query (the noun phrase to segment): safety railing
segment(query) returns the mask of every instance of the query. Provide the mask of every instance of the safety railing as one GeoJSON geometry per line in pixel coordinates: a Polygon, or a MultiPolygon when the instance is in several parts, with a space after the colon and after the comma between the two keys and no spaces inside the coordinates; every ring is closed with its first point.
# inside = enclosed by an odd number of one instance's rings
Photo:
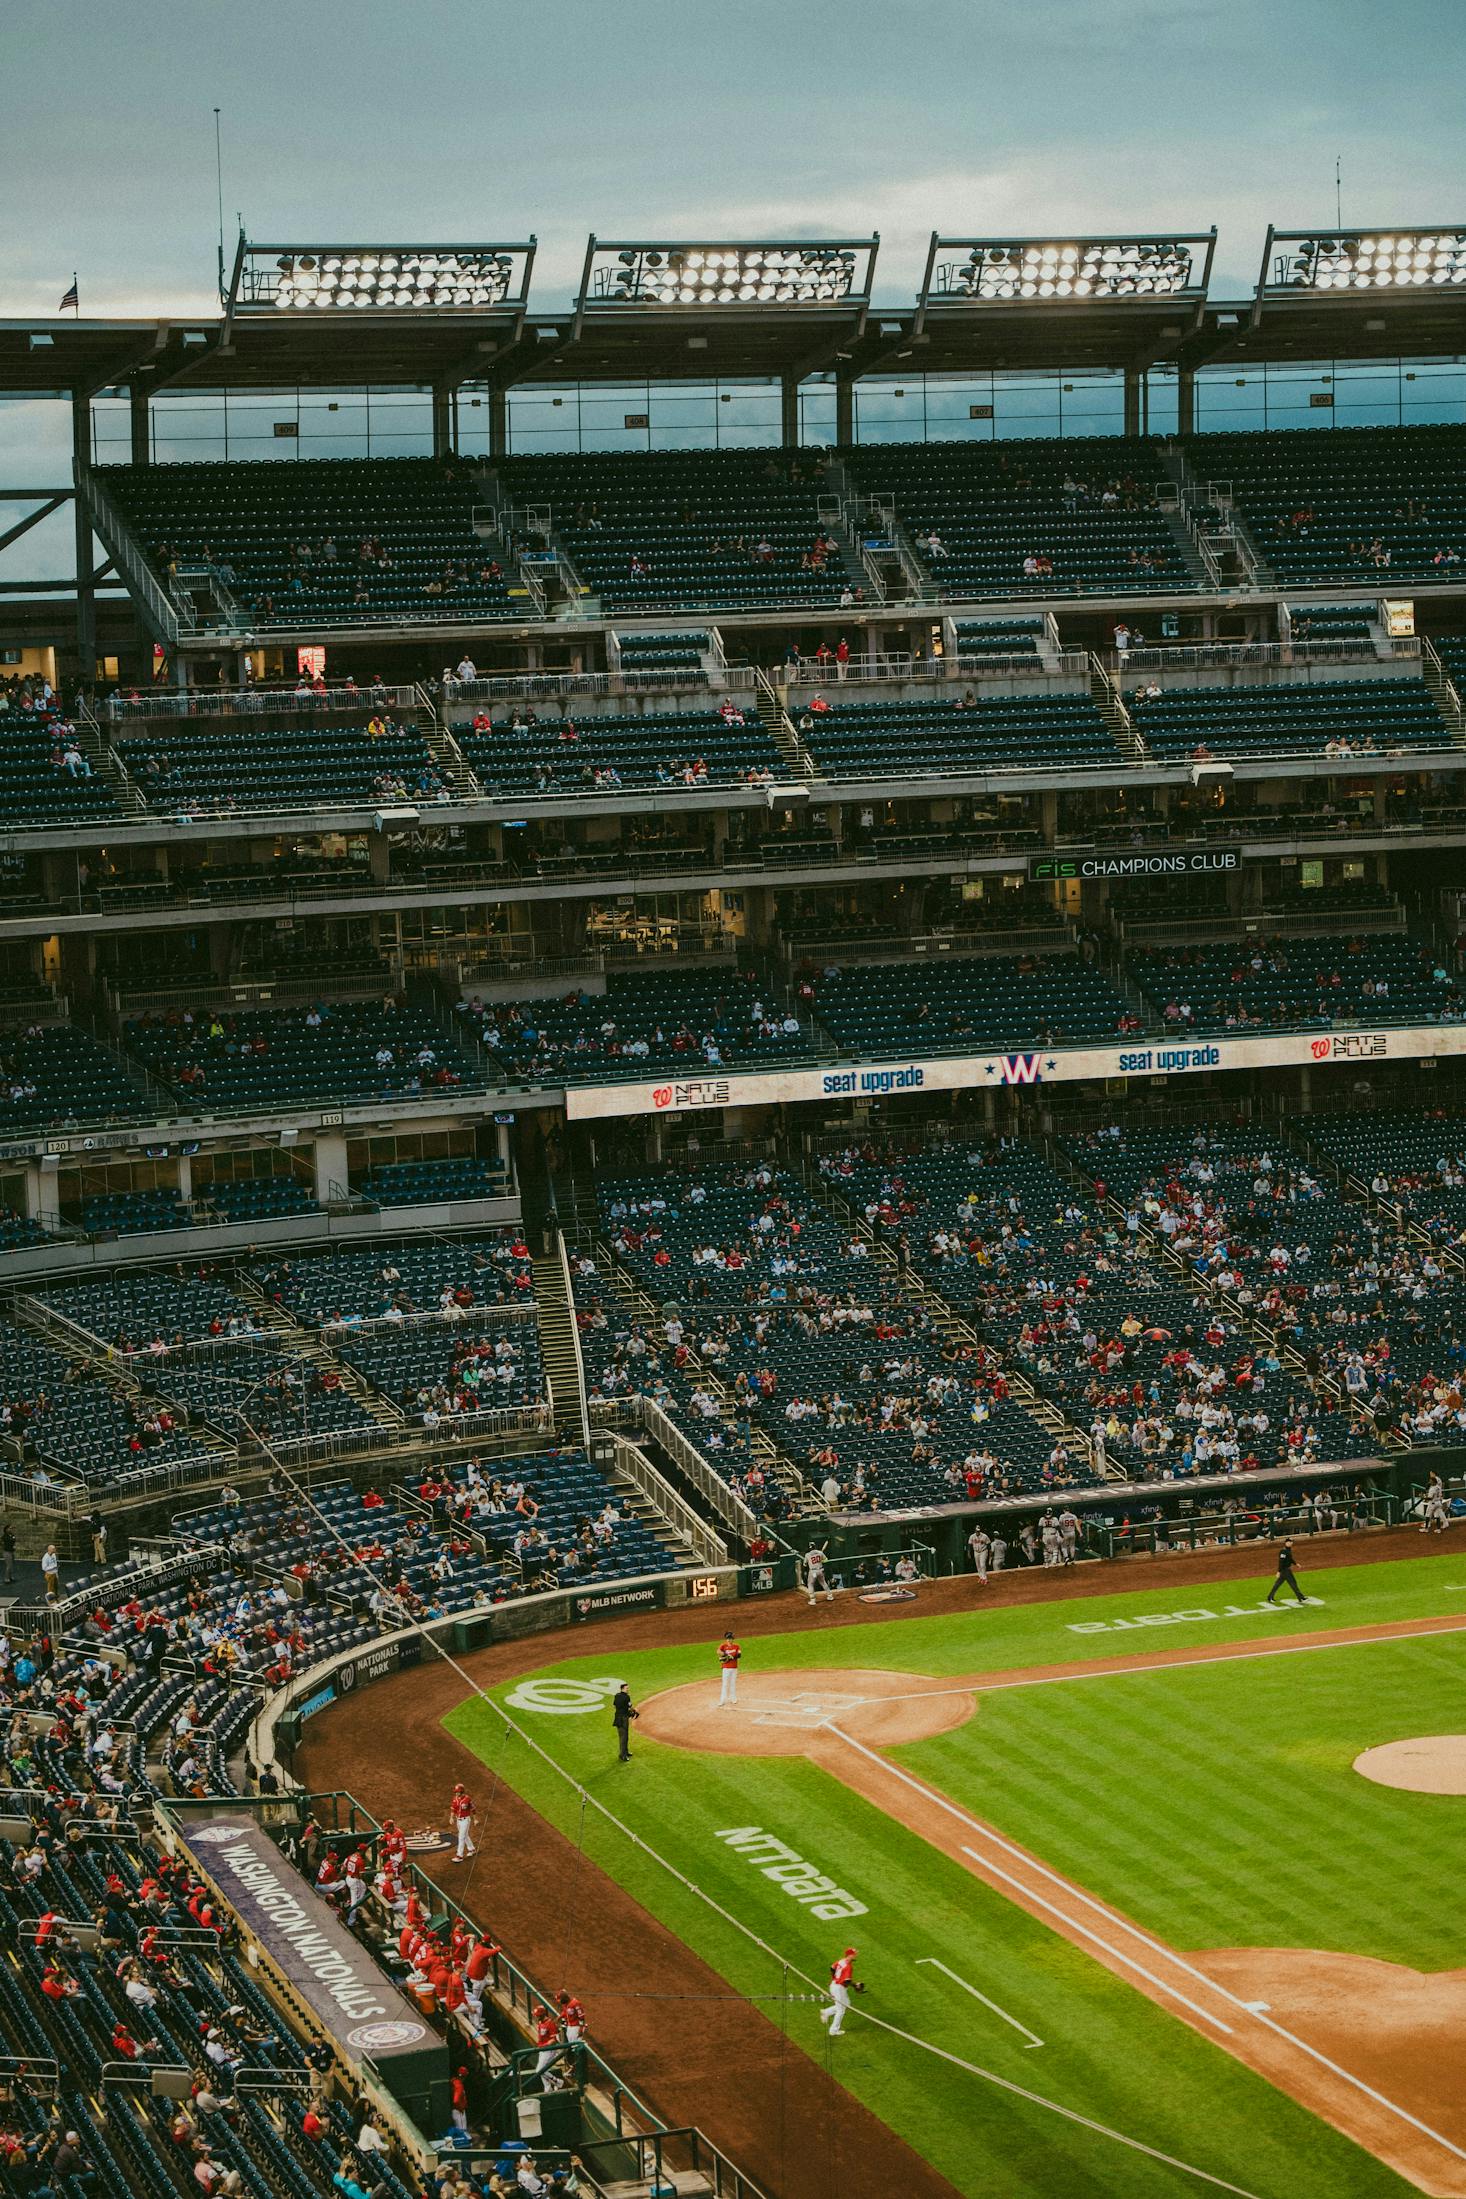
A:
{"type": "Polygon", "coordinates": [[[307,721],[331,713],[370,715],[377,710],[412,711],[414,690],[410,685],[372,683],[363,688],[350,681],[322,683],[252,683],[242,686],[120,692],[100,699],[96,706],[99,716],[117,725],[157,719],[177,720],[229,717],[293,717],[307,721]]]}
{"type": "MultiPolygon", "coordinates": [[[[746,1543],[760,1534],[760,1522],[745,1501],[728,1484],[686,1434],[654,1400],[644,1395],[605,1399],[592,1396],[588,1400],[590,1413],[597,1425],[625,1425],[639,1427],[665,1451],[705,1503],[746,1543]]],[[[727,1550],[720,1542],[723,1557],[709,1560],[716,1563],[726,1562],[727,1550]]]]}

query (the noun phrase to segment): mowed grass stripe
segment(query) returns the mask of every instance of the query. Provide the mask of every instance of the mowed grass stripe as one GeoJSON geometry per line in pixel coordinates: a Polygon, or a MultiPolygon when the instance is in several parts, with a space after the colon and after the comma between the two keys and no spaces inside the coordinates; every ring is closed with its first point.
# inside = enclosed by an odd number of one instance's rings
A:
{"type": "Polygon", "coordinates": [[[1466,1924],[1457,1905],[1441,1904],[1433,1860],[1440,1842],[1466,1840],[1466,1802],[1380,1788],[1352,1771],[1355,1755],[1381,1741],[1466,1728],[1466,1644],[1409,1640],[1275,1665],[1262,1661],[1117,1676],[1102,1687],[1019,1691],[986,1697],[973,1724],[898,1753],[914,1772],[1176,1946],[1305,1946],[1364,1954],[1424,1969],[1466,1967],[1466,1924]]]}

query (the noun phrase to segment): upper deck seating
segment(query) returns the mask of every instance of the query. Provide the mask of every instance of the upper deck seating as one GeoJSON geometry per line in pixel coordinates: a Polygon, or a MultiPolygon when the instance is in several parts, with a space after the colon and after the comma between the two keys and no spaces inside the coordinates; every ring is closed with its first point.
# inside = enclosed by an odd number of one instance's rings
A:
{"type": "Polygon", "coordinates": [[[1192,436],[1185,444],[1187,463],[1196,480],[1229,483],[1237,509],[1263,556],[1284,588],[1322,585],[1391,588],[1437,583],[1459,585],[1466,570],[1466,430],[1460,424],[1404,427],[1274,431],[1192,436]]]}
{"type": "Polygon", "coordinates": [[[776,744],[748,705],[715,711],[539,718],[519,711],[488,726],[481,718],[458,735],[460,748],[484,790],[493,795],[598,793],[615,788],[687,787],[787,779],[792,772],[776,744]]]}
{"type": "Polygon", "coordinates": [[[1122,762],[1121,752],[1099,710],[1086,694],[975,696],[940,702],[849,702],[821,695],[792,713],[798,730],[822,771],[833,777],[882,777],[1031,769],[1057,771],[1122,762]]]}
{"type": "Polygon", "coordinates": [[[697,452],[608,453],[502,459],[496,465],[511,507],[549,507],[555,527],[587,584],[611,615],[687,607],[772,608],[836,605],[860,583],[839,548],[823,534],[818,492],[821,462],[816,454],[762,450],[720,450],[697,452]]]}
{"type": "Polygon", "coordinates": [[[458,462],[414,459],[339,459],[278,462],[215,462],[97,468],[101,485],[129,525],[162,582],[176,563],[209,563],[254,624],[363,627],[431,621],[472,623],[523,613],[526,598],[515,604],[495,559],[475,530],[474,513],[485,497],[473,474],[458,462]]]}
{"type": "Polygon", "coordinates": [[[888,498],[943,597],[1058,597],[1094,593],[1128,596],[1187,591],[1195,586],[1179,539],[1156,499],[1165,468],[1149,441],[1113,438],[864,446],[842,453],[848,473],[863,495],[888,498]]]}
{"type": "Polygon", "coordinates": [[[1158,695],[1131,697],[1129,704],[1135,728],[1152,754],[1166,761],[1201,753],[1241,757],[1296,754],[1346,757],[1427,748],[1449,748],[1452,738],[1426,686],[1419,679],[1370,679],[1225,688],[1167,688],[1158,695]]]}

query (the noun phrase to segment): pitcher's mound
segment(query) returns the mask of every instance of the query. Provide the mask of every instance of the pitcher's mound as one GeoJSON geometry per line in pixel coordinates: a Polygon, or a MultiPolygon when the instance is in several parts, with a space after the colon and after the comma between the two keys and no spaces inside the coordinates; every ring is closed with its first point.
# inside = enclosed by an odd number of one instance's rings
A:
{"type": "Polygon", "coordinates": [[[972,1688],[904,1673],[837,1669],[740,1673],[737,1703],[721,1707],[719,1678],[684,1685],[653,1696],[640,1705],[639,1734],[687,1748],[748,1755],[803,1755],[817,1749],[822,1735],[835,1726],[872,1746],[890,1746],[935,1736],[965,1723],[976,1711],[972,1688]]]}
{"type": "Polygon", "coordinates": [[[1452,1735],[1409,1739],[1368,1749],[1354,1760],[1354,1769],[1375,1783],[1413,1792],[1458,1796],[1466,1795],[1466,1735],[1452,1735]]]}

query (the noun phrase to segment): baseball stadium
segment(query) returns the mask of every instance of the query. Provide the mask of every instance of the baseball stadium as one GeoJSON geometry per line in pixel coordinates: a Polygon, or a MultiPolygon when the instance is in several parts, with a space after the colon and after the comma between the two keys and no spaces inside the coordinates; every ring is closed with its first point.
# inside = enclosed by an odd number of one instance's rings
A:
{"type": "Polygon", "coordinates": [[[818,78],[769,83],[789,19],[658,9],[505,23],[454,0],[418,12],[250,1],[201,18],[166,84],[138,20],[18,8],[0,307],[0,2190],[30,2199],[1377,2199],[1466,2188],[1466,222],[1424,220],[1463,188],[1451,29],[1428,0],[1402,0],[1387,54],[1349,0],[1225,26],[1190,0],[1013,12],[933,0],[911,106],[912,23],[849,0],[818,78]],[[979,27],[1011,80],[1011,112],[929,75],[979,27]],[[1226,155],[1201,151],[1200,86],[1226,155]]]}

